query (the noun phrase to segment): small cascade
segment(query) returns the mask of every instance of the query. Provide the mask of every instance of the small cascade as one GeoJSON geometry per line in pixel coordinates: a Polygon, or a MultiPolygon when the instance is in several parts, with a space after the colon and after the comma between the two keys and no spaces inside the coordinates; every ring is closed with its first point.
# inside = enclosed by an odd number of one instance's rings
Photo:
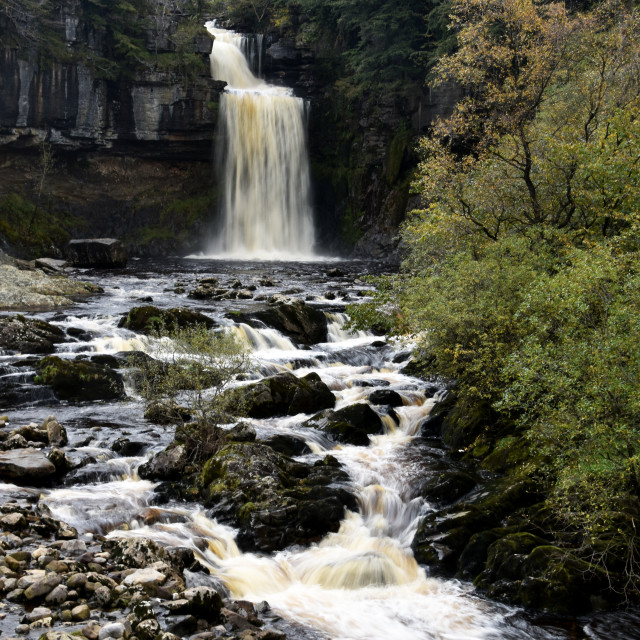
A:
{"type": "Polygon", "coordinates": [[[247,59],[256,49],[259,56],[263,45],[234,32],[217,28],[214,22],[206,24],[214,39],[211,56],[211,77],[228,82],[220,104],[219,127],[221,138],[217,151],[216,165],[223,193],[220,205],[221,228],[211,253],[241,258],[268,258],[287,259],[312,257],[314,237],[310,197],[310,176],[306,142],[305,105],[302,99],[294,97],[289,89],[268,85],[252,73],[247,59]]]}

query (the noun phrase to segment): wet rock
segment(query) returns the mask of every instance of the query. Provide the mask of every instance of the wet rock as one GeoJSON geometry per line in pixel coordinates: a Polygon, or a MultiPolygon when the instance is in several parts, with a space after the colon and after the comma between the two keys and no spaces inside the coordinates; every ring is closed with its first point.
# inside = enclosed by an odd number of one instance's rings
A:
{"type": "Polygon", "coordinates": [[[38,375],[36,379],[37,383],[50,385],[58,397],[63,400],[82,401],[122,399],[126,396],[122,379],[118,373],[107,366],[80,360],[72,360],[62,359],[56,356],[47,356],[38,363],[38,375]]]}
{"type": "Polygon", "coordinates": [[[186,449],[183,445],[172,443],[165,449],[154,456],[147,462],[142,465],[138,468],[138,472],[141,478],[153,480],[177,480],[183,477],[186,464],[186,449]]]}
{"type": "Polygon", "coordinates": [[[91,614],[89,606],[85,604],[81,604],[71,609],[71,615],[73,620],[78,621],[85,621],[89,619],[91,614]]]}
{"type": "Polygon", "coordinates": [[[203,586],[198,586],[187,589],[181,594],[181,598],[186,601],[184,611],[196,616],[204,618],[209,621],[217,621],[219,618],[219,614],[222,607],[222,599],[214,588],[203,586]]]}
{"type": "Polygon", "coordinates": [[[114,622],[104,625],[100,630],[98,636],[98,640],[105,640],[109,638],[120,638],[127,637],[128,633],[124,623],[120,622],[114,622]]]}
{"type": "Polygon", "coordinates": [[[378,405],[385,405],[396,408],[397,407],[403,406],[403,400],[399,393],[395,391],[387,389],[380,389],[374,391],[369,395],[368,399],[370,403],[378,405]]]}
{"type": "Polygon", "coordinates": [[[54,588],[51,592],[47,594],[45,598],[45,602],[53,606],[60,605],[66,601],[68,597],[69,591],[65,585],[61,584],[54,588]]]}
{"type": "Polygon", "coordinates": [[[119,240],[112,238],[101,238],[99,239],[83,239],[71,240],[67,245],[65,251],[66,258],[74,267],[115,268],[125,268],[128,258],[127,252],[124,246],[119,240]]]}
{"type": "Polygon", "coordinates": [[[50,631],[45,634],[38,639],[41,640],[78,640],[77,636],[71,635],[61,631],[50,631]]]}
{"type": "Polygon", "coordinates": [[[310,413],[335,406],[335,398],[332,392],[322,381],[315,372],[300,378],[290,373],[283,373],[264,379],[258,383],[250,384],[238,390],[233,391],[226,397],[237,397],[239,405],[244,408],[248,416],[255,418],[261,418],[282,415],[295,415],[299,413],[310,413]]]}
{"type": "Polygon", "coordinates": [[[54,448],[47,454],[47,458],[54,466],[58,475],[62,475],[71,469],[73,465],[69,459],[64,451],[60,449],[54,448]]]}
{"type": "Polygon", "coordinates": [[[327,433],[334,441],[361,446],[367,446],[369,442],[369,435],[381,434],[384,430],[382,421],[377,413],[366,403],[357,403],[336,411],[325,411],[304,422],[302,426],[315,428],[327,433]]]}
{"type": "Polygon", "coordinates": [[[274,296],[273,303],[263,309],[241,316],[241,320],[252,326],[260,326],[255,322],[257,320],[277,330],[301,344],[310,345],[327,341],[328,331],[327,319],[324,313],[300,300],[294,299],[282,299],[274,296]]]}
{"type": "Polygon", "coordinates": [[[33,600],[49,594],[54,588],[61,584],[62,579],[58,574],[52,573],[48,573],[44,578],[35,582],[26,588],[24,592],[24,596],[26,600],[33,600]]]}
{"type": "Polygon", "coordinates": [[[56,467],[47,458],[44,453],[36,449],[29,448],[0,453],[0,479],[7,480],[19,484],[37,484],[53,478],[57,472],[56,467]]]}
{"type": "Polygon", "coordinates": [[[288,456],[297,456],[312,452],[310,448],[302,438],[287,434],[281,434],[279,433],[272,436],[263,441],[263,443],[278,452],[288,456]]]}
{"type": "Polygon", "coordinates": [[[44,618],[50,617],[52,613],[51,609],[44,607],[36,607],[26,614],[22,620],[22,622],[27,623],[31,623],[44,618]]]}
{"type": "Polygon", "coordinates": [[[159,561],[167,561],[170,557],[168,552],[162,547],[151,540],[145,539],[127,539],[114,538],[103,541],[103,549],[110,552],[113,560],[128,567],[135,568],[145,568],[159,561]]]}
{"type": "Polygon", "coordinates": [[[191,419],[191,412],[186,408],[174,402],[153,402],[145,408],[144,418],[156,424],[181,424],[191,419]]]}
{"type": "Polygon", "coordinates": [[[144,568],[136,571],[129,575],[124,579],[123,584],[130,585],[138,585],[142,586],[151,585],[160,585],[166,580],[166,576],[153,568],[144,568]]]}
{"type": "Polygon", "coordinates": [[[155,637],[160,633],[161,629],[160,625],[156,619],[148,619],[142,621],[135,626],[134,631],[136,636],[142,640],[155,640],[155,637]]]}
{"type": "Polygon", "coordinates": [[[90,620],[85,627],[82,628],[82,635],[88,640],[98,640],[101,628],[101,626],[98,622],[94,620],[90,620]]]}
{"type": "Polygon", "coordinates": [[[119,326],[141,333],[150,334],[159,331],[166,333],[172,330],[185,328],[200,324],[211,329],[215,324],[213,320],[207,316],[191,309],[183,308],[160,309],[154,306],[149,305],[140,307],[134,307],[120,320],[119,326]]]}
{"type": "Polygon", "coordinates": [[[345,509],[355,507],[354,495],[340,485],[348,481],[348,476],[339,468],[322,464],[310,465],[296,462],[260,443],[230,443],[225,446],[206,463],[198,481],[201,496],[212,515],[239,528],[238,543],[243,549],[270,552],[294,544],[309,544],[320,539],[329,532],[337,530],[345,509]]]}
{"type": "Polygon", "coordinates": [[[256,431],[253,426],[244,422],[242,422],[237,424],[226,432],[227,439],[237,442],[254,442],[256,439],[256,431]]]}
{"type": "Polygon", "coordinates": [[[128,438],[120,438],[114,442],[111,448],[115,452],[124,457],[138,456],[149,446],[149,442],[131,440],[128,438]]]}
{"type": "Polygon", "coordinates": [[[457,470],[450,470],[437,475],[426,482],[420,489],[420,495],[429,502],[444,506],[454,503],[475,488],[478,484],[478,478],[473,474],[457,470]]]}
{"type": "Polygon", "coordinates": [[[68,265],[68,261],[52,258],[37,258],[34,263],[36,268],[41,269],[47,273],[54,274],[58,274],[63,272],[68,265]]]}
{"type": "Polygon", "coordinates": [[[55,345],[63,342],[65,338],[64,333],[61,329],[44,321],[32,318],[27,318],[21,315],[13,316],[0,316],[0,349],[10,352],[44,354],[52,353],[55,349],[55,345]]]}
{"type": "Polygon", "coordinates": [[[457,571],[464,572],[465,568],[460,564],[462,558],[471,558],[473,554],[465,553],[468,546],[477,542],[473,535],[497,528],[501,525],[504,518],[518,509],[533,505],[541,499],[541,495],[535,482],[529,478],[505,477],[488,482],[475,501],[466,501],[440,511],[427,514],[420,524],[412,543],[412,548],[418,562],[430,565],[434,571],[452,575],[457,571]]]}
{"type": "Polygon", "coordinates": [[[56,447],[65,446],[68,442],[68,436],[65,428],[58,422],[54,416],[48,416],[43,422],[40,428],[47,434],[49,444],[56,447]]]}

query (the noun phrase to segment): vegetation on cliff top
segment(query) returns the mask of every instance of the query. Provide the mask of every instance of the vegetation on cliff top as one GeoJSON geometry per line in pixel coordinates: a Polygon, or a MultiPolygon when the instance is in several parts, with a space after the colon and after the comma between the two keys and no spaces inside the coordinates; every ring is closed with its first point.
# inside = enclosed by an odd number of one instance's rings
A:
{"type": "Polygon", "coordinates": [[[640,77],[636,63],[640,49],[640,15],[617,2],[606,2],[585,13],[571,15],[562,4],[537,4],[529,0],[455,0],[452,18],[460,48],[439,61],[435,71],[441,81],[455,80],[465,88],[467,97],[421,143],[423,158],[415,185],[426,207],[414,213],[401,232],[409,250],[402,274],[381,284],[378,301],[353,311],[361,323],[380,322],[380,308],[387,308],[385,323],[399,334],[419,334],[424,370],[456,379],[458,402],[479,416],[474,429],[465,435],[468,455],[482,455],[525,437],[537,455],[524,461],[523,471],[542,471],[559,528],[568,525],[575,535],[570,545],[596,568],[607,570],[613,589],[636,597],[640,591],[636,521],[640,516],[640,357],[639,288],[640,174],[640,77]]]}

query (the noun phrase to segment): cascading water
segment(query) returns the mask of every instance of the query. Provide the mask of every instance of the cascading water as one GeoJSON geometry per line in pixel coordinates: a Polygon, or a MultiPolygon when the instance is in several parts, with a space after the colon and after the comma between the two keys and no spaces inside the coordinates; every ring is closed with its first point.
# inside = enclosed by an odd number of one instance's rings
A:
{"type": "Polygon", "coordinates": [[[210,253],[229,257],[290,259],[310,258],[313,252],[314,237],[310,195],[310,177],[306,142],[305,105],[303,100],[293,96],[291,90],[266,84],[252,73],[244,53],[251,51],[244,36],[218,27],[212,22],[206,25],[214,40],[211,56],[211,72],[213,78],[226,81],[228,85],[221,99],[219,119],[220,142],[216,154],[217,171],[222,189],[220,208],[221,227],[210,253]]]}

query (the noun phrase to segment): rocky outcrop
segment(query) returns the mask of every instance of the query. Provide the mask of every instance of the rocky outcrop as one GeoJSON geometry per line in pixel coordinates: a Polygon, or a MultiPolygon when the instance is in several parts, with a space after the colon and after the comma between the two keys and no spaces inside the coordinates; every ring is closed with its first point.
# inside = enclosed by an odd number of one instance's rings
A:
{"type": "Polygon", "coordinates": [[[335,397],[329,388],[322,381],[316,372],[312,372],[301,378],[289,373],[282,373],[245,386],[240,389],[229,391],[226,395],[231,407],[236,405],[240,412],[254,418],[262,418],[283,415],[295,415],[301,413],[311,413],[335,406],[335,397]]]}
{"type": "Polygon", "coordinates": [[[301,344],[310,345],[327,341],[328,328],[326,315],[320,310],[313,307],[298,299],[279,296],[274,296],[267,307],[248,314],[235,314],[234,319],[243,321],[252,326],[262,326],[261,322],[275,329],[301,344]]]}
{"type": "Polygon", "coordinates": [[[73,266],[78,267],[113,268],[121,268],[125,267],[128,259],[127,251],[123,245],[119,240],[112,238],[97,238],[93,239],[82,239],[72,240],[67,244],[66,251],[66,256],[73,266]]]}
{"type": "Polygon", "coordinates": [[[313,465],[296,462],[261,443],[231,443],[223,448],[206,463],[199,480],[200,494],[214,516],[239,528],[237,541],[242,549],[272,552],[294,544],[308,544],[319,540],[330,531],[337,531],[345,509],[355,507],[355,497],[342,486],[349,480],[347,474],[341,470],[336,460],[329,456],[313,465]]]}
{"type": "Polygon", "coordinates": [[[159,331],[182,329],[196,325],[203,325],[208,328],[213,327],[215,323],[211,318],[199,312],[185,308],[160,309],[151,305],[139,307],[134,307],[120,320],[119,326],[140,333],[149,334],[159,331]]]}
{"type": "Polygon", "coordinates": [[[369,446],[369,435],[383,434],[383,425],[379,415],[366,403],[357,403],[336,411],[326,411],[306,421],[303,426],[317,429],[326,433],[332,440],[342,443],[363,446],[369,446]]]}
{"type": "Polygon", "coordinates": [[[101,292],[101,288],[95,285],[81,282],[61,275],[57,276],[47,275],[43,271],[35,269],[22,269],[10,264],[1,264],[0,269],[0,310],[45,310],[72,305],[73,298],[101,292]]]}
{"type": "Polygon", "coordinates": [[[0,453],[0,479],[10,482],[22,485],[31,485],[40,486],[42,482],[52,479],[57,473],[56,467],[47,457],[43,452],[37,449],[29,448],[17,449],[0,453]]]}
{"type": "Polygon", "coordinates": [[[86,401],[123,399],[126,394],[121,376],[109,366],[83,360],[69,360],[60,358],[56,356],[47,356],[38,363],[36,382],[51,386],[58,397],[63,400],[86,401]]]}
{"type": "Polygon", "coordinates": [[[65,335],[61,329],[42,320],[17,315],[15,316],[0,316],[0,349],[6,352],[41,354],[49,354],[55,350],[55,345],[64,341],[65,335]]]}

